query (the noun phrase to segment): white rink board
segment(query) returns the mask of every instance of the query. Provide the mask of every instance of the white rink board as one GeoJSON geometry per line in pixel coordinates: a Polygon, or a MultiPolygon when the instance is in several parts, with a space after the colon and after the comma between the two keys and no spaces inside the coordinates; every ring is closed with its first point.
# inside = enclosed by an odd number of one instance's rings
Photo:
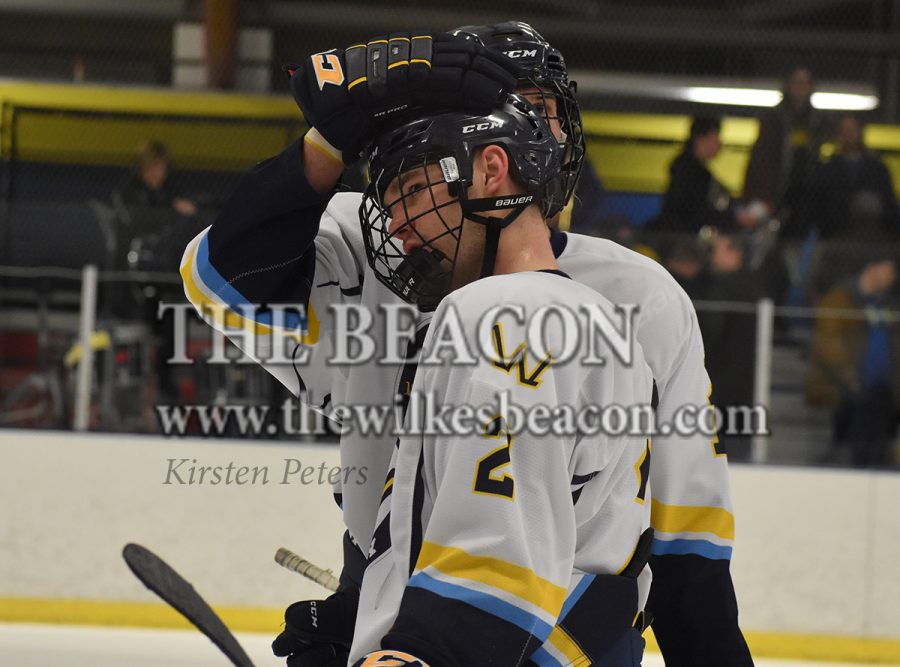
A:
{"type": "Polygon", "coordinates": [[[163,438],[0,431],[0,505],[3,515],[0,539],[6,548],[0,549],[0,597],[48,597],[111,600],[159,601],[127,570],[120,552],[128,541],[143,544],[174,566],[209,600],[217,604],[280,608],[295,600],[323,595],[320,587],[274,563],[275,550],[282,545],[325,567],[341,568],[342,522],[329,484],[280,484],[284,459],[299,459],[303,465],[337,467],[339,454],[337,446],[285,445],[217,440],[176,440],[163,438]],[[199,465],[269,466],[268,485],[164,485],[170,458],[197,459],[199,465]]]}
{"type": "MultiPolygon", "coordinates": [[[[292,601],[324,594],[318,586],[273,564],[273,555],[278,546],[287,546],[319,565],[340,569],[342,524],[328,484],[279,483],[285,459],[298,459],[313,468],[339,466],[337,446],[293,445],[214,440],[170,440],[161,438],[0,430],[0,597],[82,598],[104,600],[156,601],[124,566],[119,553],[126,542],[138,542],[157,552],[183,573],[212,604],[280,608],[292,601]],[[169,458],[197,459],[199,465],[268,466],[269,484],[164,486],[169,458]]],[[[732,568],[745,631],[900,638],[900,577],[896,577],[896,559],[900,549],[900,474],[733,465],[732,474],[736,516],[737,544],[732,568]]]]}
{"type": "Polygon", "coordinates": [[[743,629],[789,633],[900,638],[900,581],[896,573],[900,542],[900,475],[896,473],[770,466],[731,465],[732,489],[735,507],[736,543],[732,567],[743,629]]]}

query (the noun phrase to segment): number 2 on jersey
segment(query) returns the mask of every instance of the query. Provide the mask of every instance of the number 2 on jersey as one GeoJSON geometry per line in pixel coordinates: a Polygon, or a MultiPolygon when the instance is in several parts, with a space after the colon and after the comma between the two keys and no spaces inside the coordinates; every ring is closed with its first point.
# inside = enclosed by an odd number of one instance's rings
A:
{"type": "Polygon", "coordinates": [[[497,473],[497,469],[511,462],[510,449],[513,443],[513,437],[504,418],[498,415],[483,425],[483,437],[501,440],[505,443],[478,460],[474,477],[473,492],[483,494],[498,496],[513,500],[515,483],[510,475],[497,473]]]}

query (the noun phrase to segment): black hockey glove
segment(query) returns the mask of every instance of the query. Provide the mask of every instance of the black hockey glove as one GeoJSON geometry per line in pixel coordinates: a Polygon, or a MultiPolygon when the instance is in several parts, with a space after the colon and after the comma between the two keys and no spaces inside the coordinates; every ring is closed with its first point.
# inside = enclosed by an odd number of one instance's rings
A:
{"type": "Polygon", "coordinates": [[[290,605],[285,612],[285,630],[273,641],[272,648],[276,657],[287,657],[287,667],[344,667],[347,663],[354,628],[359,596],[358,590],[351,589],[334,594],[325,600],[300,601],[290,605]]]}
{"type": "Polygon", "coordinates": [[[505,94],[514,90],[520,69],[512,60],[461,36],[423,33],[397,33],[350,46],[312,55],[303,65],[284,67],[290,78],[291,91],[306,120],[332,146],[340,151],[346,163],[354,162],[378,124],[416,107],[480,110],[487,111],[505,94]]]}
{"type": "Polygon", "coordinates": [[[366,43],[348,47],[345,55],[350,73],[349,93],[374,121],[401,113],[408,107],[490,110],[501,97],[515,88],[520,71],[516,63],[502,54],[488,50],[474,41],[445,33],[430,35],[422,33],[397,33],[374,38],[366,43]]]}

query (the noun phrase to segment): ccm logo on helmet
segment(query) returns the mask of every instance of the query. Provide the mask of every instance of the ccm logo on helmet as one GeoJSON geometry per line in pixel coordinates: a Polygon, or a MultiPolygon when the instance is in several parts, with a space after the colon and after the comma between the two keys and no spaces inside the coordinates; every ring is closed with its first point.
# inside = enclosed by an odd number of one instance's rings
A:
{"type": "Polygon", "coordinates": [[[535,196],[531,195],[527,195],[514,198],[500,199],[495,202],[495,208],[501,208],[508,207],[531,202],[535,196]]]}
{"type": "Polygon", "coordinates": [[[462,127],[462,133],[464,134],[501,127],[501,123],[494,121],[488,121],[480,123],[466,126],[462,127]]]}
{"type": "Polygon", "coordinates": [[[537,49],[531,50],[521,49],[523,50],[512,50],[503,52],[506,56],[513,59],[527,57],[537,57],[537,49]]]}

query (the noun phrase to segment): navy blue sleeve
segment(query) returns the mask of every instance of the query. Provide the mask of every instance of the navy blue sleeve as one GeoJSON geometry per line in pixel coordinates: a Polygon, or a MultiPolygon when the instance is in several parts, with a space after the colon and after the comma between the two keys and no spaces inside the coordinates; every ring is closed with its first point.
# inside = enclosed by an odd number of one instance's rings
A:
{"type": "Polygon", "coordinates": [[[653,578],[647,609],[652,613],[654,633],[668,667],[753,667],[752,657],[739,627],[737,603],[729,568],[730,561],[726,559],[716,560],[691,554],[687,555],[654,555],[650,561],[653,578]]]}
{"type": "Polygon", "coordinates": [[[209,231],[209,261],[222,277],[251,303],[282,303],[305,302],[309,294],[308,285],[314,276],[315,256],[311,247],[318,230],[321,216],[333,192],[322,194],[315,191],[305,177],[302,158],[302,138],[290,145],[278,155],[260,163],[244,175],[209,231]]]}

